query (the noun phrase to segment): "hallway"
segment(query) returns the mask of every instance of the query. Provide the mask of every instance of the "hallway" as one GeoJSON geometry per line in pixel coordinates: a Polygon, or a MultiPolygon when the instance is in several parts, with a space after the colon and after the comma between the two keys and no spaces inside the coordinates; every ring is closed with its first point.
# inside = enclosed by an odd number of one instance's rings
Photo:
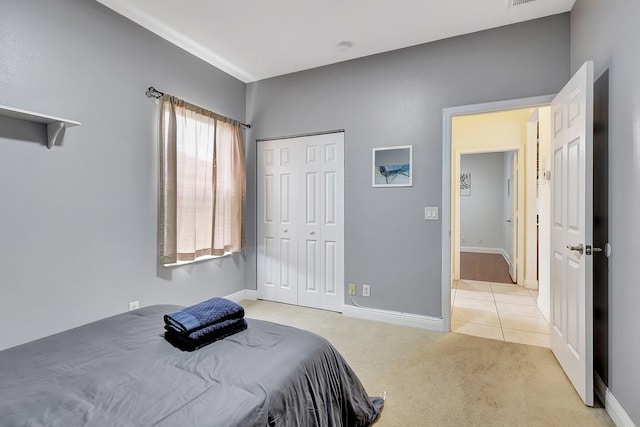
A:
{"type": "Polygon", "coordinates": [[[514,284],[509,274],[508,265],[503,256],[499,254],[468,252],[460,252],[460,278],[470,280],[514,284]]]}
{"type": "Polygon", "coordinates": [[[452,304],[451,331],[458,333],[505,341],[544,347],[550,347],[550,330],[549,325],[537,307],[536,300],[538,294],[537,290],[530,290],[511,284],[469,280],[454,281],[451,292],[452,304]]]}
{"type": "Polygon", "coordinates": [[[459,333],[506,341],[545,347],[549,347],[549,325],[537,307],[538,291],[520,287],[513,283],[509,274],[507,262],[502,255],[471,252],[460,252],[460,281],[454,281],[451,292],[452,300],[452,314],[451,331],[459,333]]]}

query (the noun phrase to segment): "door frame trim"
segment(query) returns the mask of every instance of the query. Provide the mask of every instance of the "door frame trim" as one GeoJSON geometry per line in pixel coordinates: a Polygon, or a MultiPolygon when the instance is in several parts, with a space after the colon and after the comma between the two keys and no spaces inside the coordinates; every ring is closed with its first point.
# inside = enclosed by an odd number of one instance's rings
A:
{"type": "Polygon", "coordinates": [[[345,133],[345,129],[339,129],[333,130],[316,132],[301,134],[291,135],[276,137],[272,137],[256,139],[256,143],[267,141],[277,140],[292,139],[306,137],[323,135],[330,134],[341,133],[345,133]]]}
{"type": "Polygon", "coordinates": [[[442,242],[441,284],[443,331],[451,331],[451,287],[452,273],[451,269],[452,231],[451,205],[452,201],[452,184],[451,176],[452,154],[452,119],[456,116],[485,113],[524,108],[531,108],[549,105],[556,95],[555,94],[506,100],[444,108],[442,112],[443,119],[442,126],[442,222],[441,236],[442,242]]]}

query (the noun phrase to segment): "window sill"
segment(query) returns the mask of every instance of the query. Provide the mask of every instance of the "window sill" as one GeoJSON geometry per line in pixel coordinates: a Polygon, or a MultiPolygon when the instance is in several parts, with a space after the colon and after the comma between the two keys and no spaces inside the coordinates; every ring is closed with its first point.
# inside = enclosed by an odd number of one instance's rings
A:
{"type": "Polygon", "coordinates": [[[199,257],[193,260],[185,261],[179,261],[175,263],[167,264],[163,264],[164,267],[169,267],[167,268],[197,263],[210,260],[223,258],[228,256],[232,254],[232,252],[225,252],[223,255],[219,256],[211,256],[213,255],[203,256],[199,257]]]}

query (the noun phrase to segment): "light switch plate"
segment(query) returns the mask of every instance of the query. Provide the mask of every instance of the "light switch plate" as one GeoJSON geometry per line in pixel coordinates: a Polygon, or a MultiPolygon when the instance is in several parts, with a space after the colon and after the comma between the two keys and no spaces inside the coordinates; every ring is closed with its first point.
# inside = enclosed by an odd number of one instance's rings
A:
{"type": "Polygon", "coordinates": [[[438,220],[439,215],[438,211],[438,207],[425,207],[425,220],[438,220]]]}

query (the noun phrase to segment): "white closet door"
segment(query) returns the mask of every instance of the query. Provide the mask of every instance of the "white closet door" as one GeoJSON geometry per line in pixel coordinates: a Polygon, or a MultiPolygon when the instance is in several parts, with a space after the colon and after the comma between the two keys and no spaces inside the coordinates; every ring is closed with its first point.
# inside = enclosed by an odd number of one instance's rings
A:
{"type": "Polygon", "coordinates": [[[258,174],[259,178],[258,201],[258,298],[293,304],[297,304],[297,212],[294,198],[297,191],[297,176],[294,147],[283,141],[269,141],[260,143],[258,151],[258,174]]]}
{"type": "Polygon", "coordinates": [[[300,305],[334,311],[342,311],[344,296],[344,173],[344,133],[335,133],[299,138],[298,144],[301,149],[300,171],[301,195],[299,199],[300,237],[298,263],[299,261],[299,285],[298,292],[300,305]]]}
{"type": "Polygon", "coordinates": [[[321,226],[322,222],[322,171],[323,147],[315,137],[300,138],[298,144],[301,149],[300,176],[302,197],[298,197],[299,203],[300,232],[299,259],[300,267],[298,271],[299,277],[299,286],[298,290],[299,304],[308,307],[321,308],[322,280],[322,261],[321,257],[322,251],[321,226]]]}
{"type": "Polygon", "coordinates": [[[321,274],[321,291],[320,300],[321,308],[334,311],[342,311],[344,300],[344,133],[336,133],[314,137],[318,138],[322,156],[321,171],[321,274]]]}
{"type": "Polygon", "coordinates": [[[341,312],[344,298],[344,133],[329,134],[260,142],[258,148],[258,298],[341,312]]]}

